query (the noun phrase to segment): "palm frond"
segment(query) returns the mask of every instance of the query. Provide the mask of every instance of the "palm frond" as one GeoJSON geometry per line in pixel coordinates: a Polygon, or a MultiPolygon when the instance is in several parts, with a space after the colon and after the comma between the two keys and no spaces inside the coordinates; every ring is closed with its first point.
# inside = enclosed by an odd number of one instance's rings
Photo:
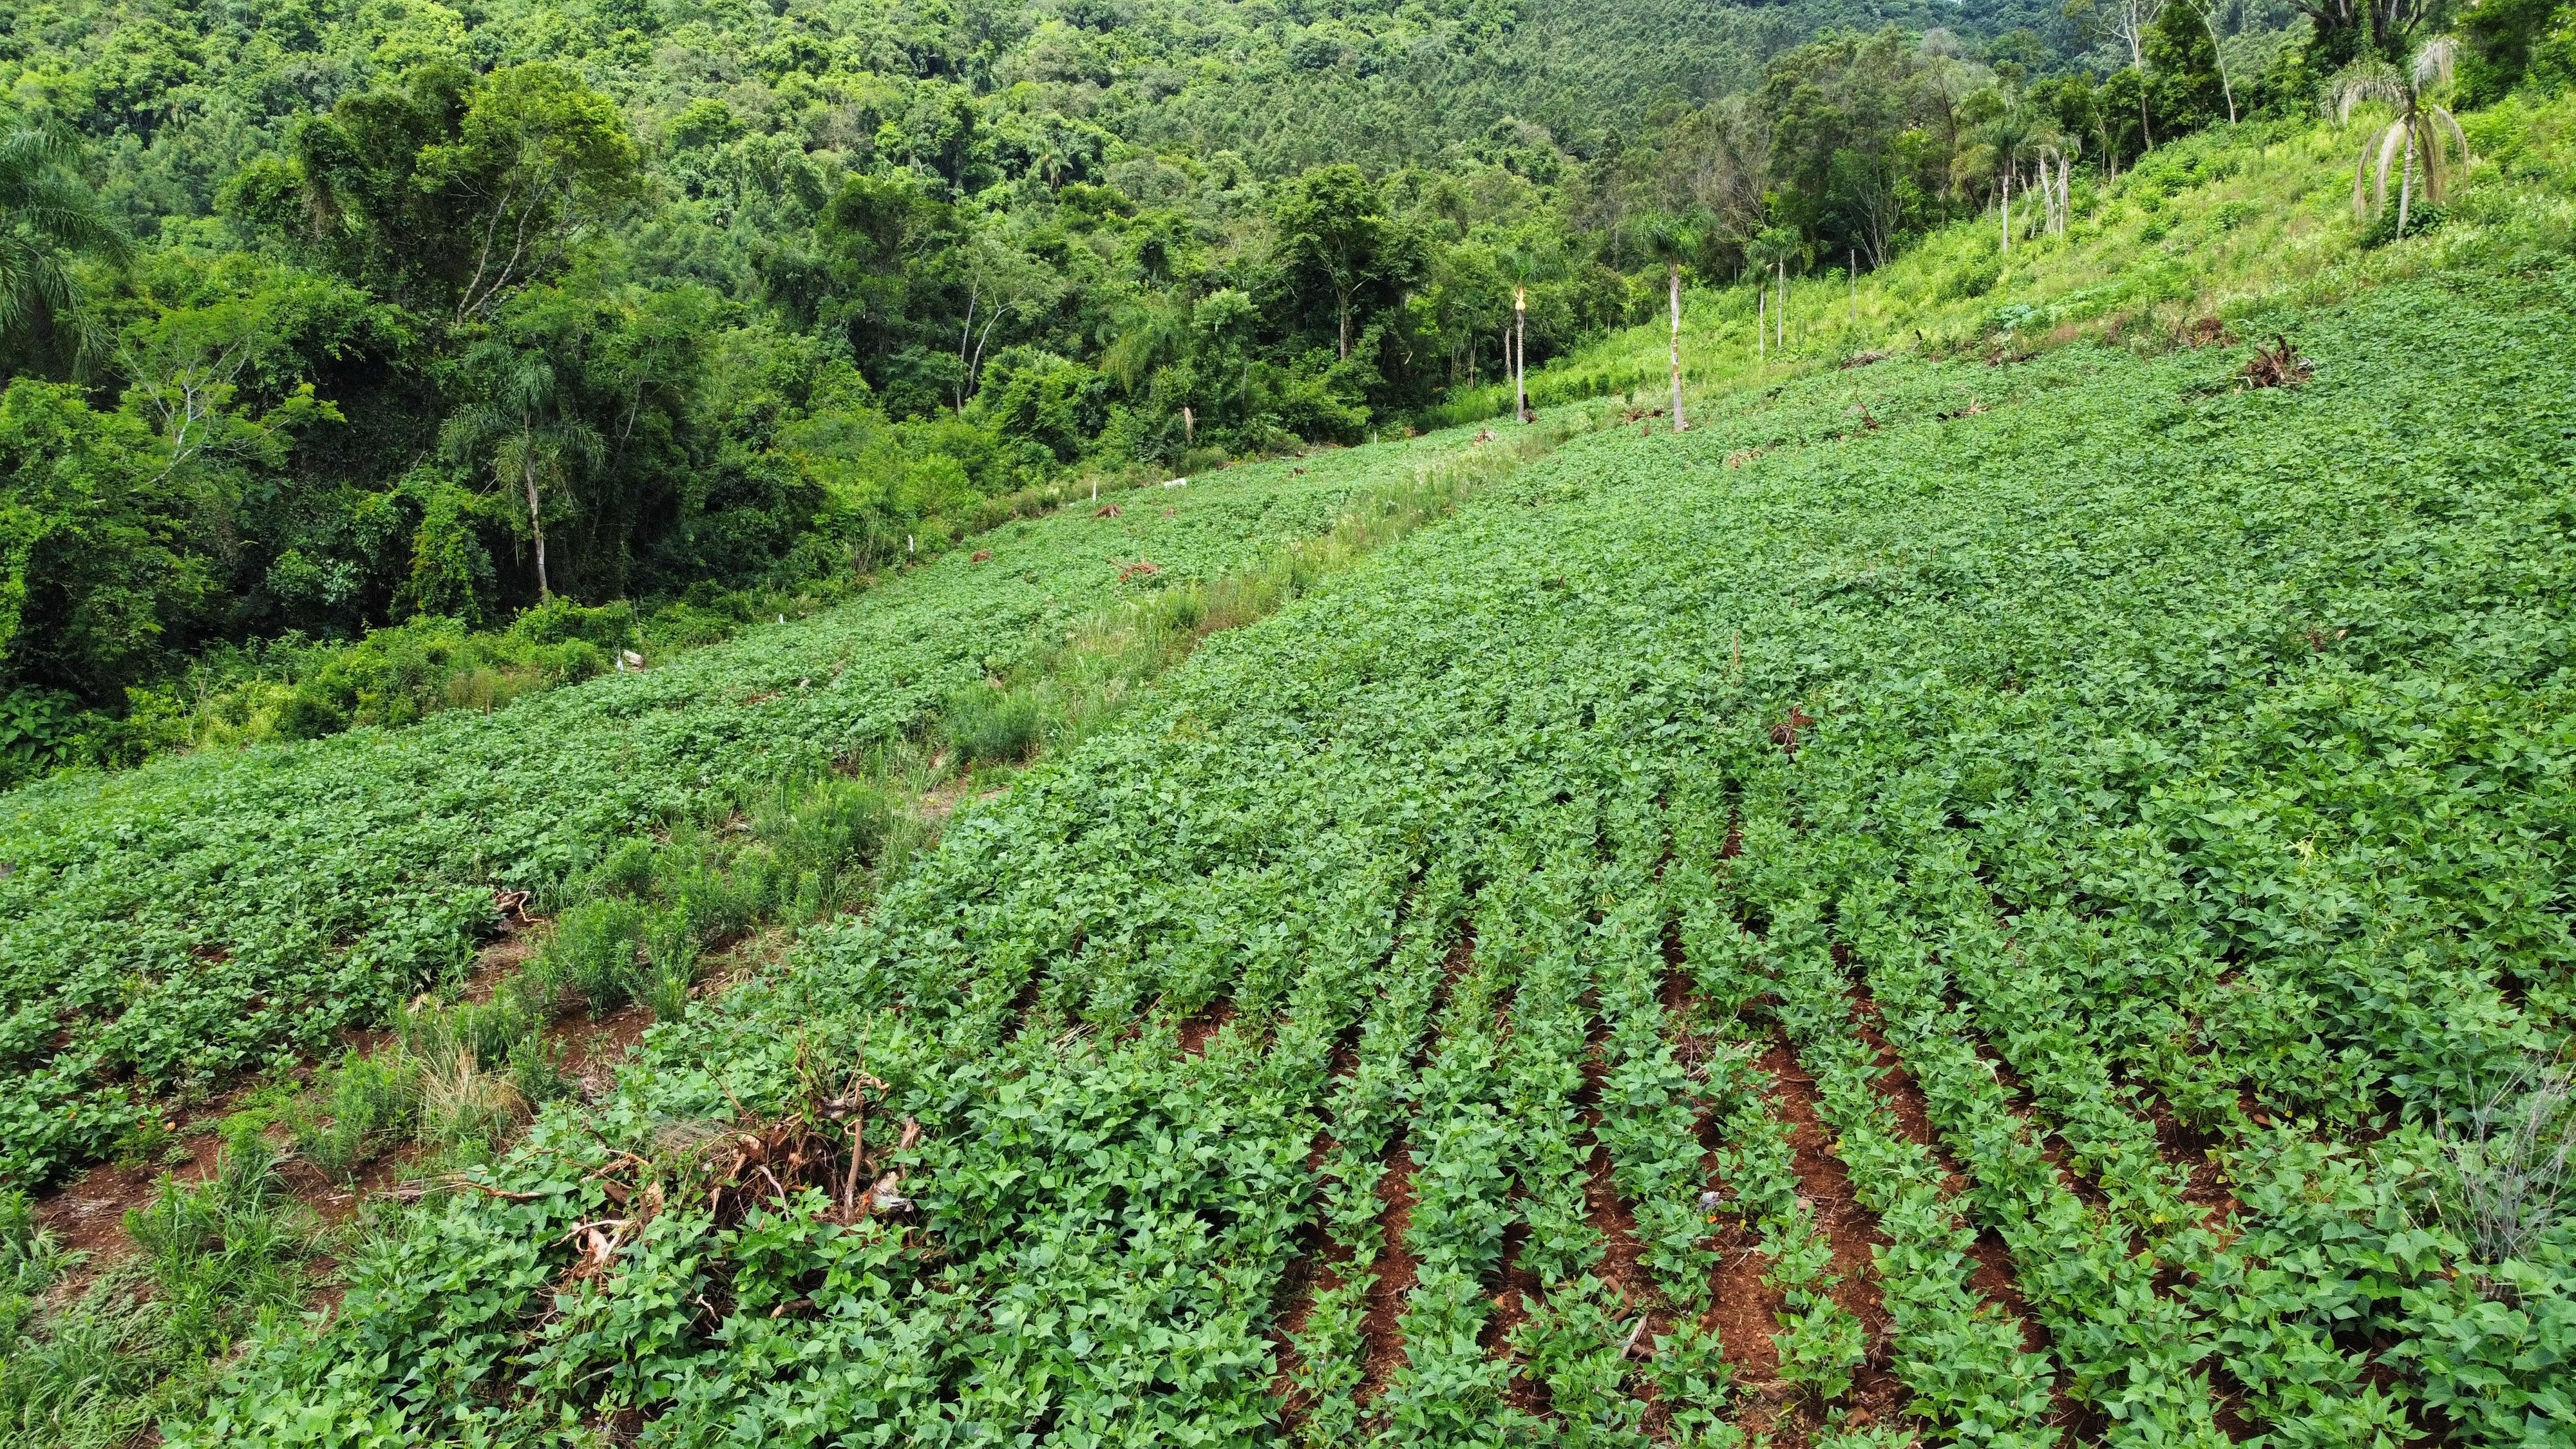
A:
{"type": "Polygon", "coordinates": [[[440,452],[452,462],[464,462],[481,450],[487,441],[509,432],[513,421],[493,407],[472,405],[458,409],[445,420],[439,431],[440,452]]]}
{"type": "Polygon", "coordinates": [[[2352,196],[2354,210],[2357,218],[2367,217],[2371,208],[2367,200],[2372,157],[2379,150],[2382,132],[2374,130],[2361,149],[2356,166],[2352,196]]]}
{"type": "Polygon", "coordinates": [[[2371,208],[2375,211],[2385,206],[2388,174],[2391,162],[2400,151],[2409,129],[2406,123],[2400,122],[2389,125],[2378,150],[2371,208]]]}
{"type": "Polygon", "coordinates": [[[2415,86],[2419,91],[2450,82],[2453,77],[2458,47],[2455,38],[2446,35],[2429,38],[2418,50],[2413,60],[2412,71],[2415,86]]]}
{"type": "Polygon", "coordinates": [[[108,217],[87,185],[68,173],[54,171],[38,176],[18,179],[16,184],[0,187],[0,218],[65,249],[90,253],[121,265],[130,254],[130,242],[108,217]]]}
{"type": "MultiPolygon", "coordinates": [[[[2429,123],[2429,135],[2436,140],[2446,136],[2456,149],[2457,169],[2465,171],[2472,162],[2472,153],[2462,128],[2452,113],[2440,106],[2426,107],[2429,123]]],[[[2447,190],[2451,168],[2445,166],[2441,185],[2447,190]]],[[[2437,194],[2432,198],[2438,202],[2442,198],[2437,194]]],[[[2435,148],[2428,146],[2428,153],[2435,148]]]]}
{"type": "Polygon", "coordinates": [[[74,169],[80,153],[79,137],[57,121],[0,120],[0,216],[0,333],[19,334],[41,321],[50,323],[73,343],[75,369],[82,369],[110,338],[104,324],[89,315],[84,294],[67,264],[72,254],[87,254],[121,266],[130,256],[130,244],[74,169]]]}
{"type": "Polygon", "coordinates": [[[2372,101],[2380,101],[2403,108],[2411,96],[2402,73],[2384,61],[2372,59],[2353,62],[2326,82],[2325,110],[2336,125],[2347,124],[2354,109],[2372,101]]]}
{"type": "Polygon", "coordinates": [[[57,121],[22,121],[0,137],[0,186],[5,186],[10,179],[37,175],[56,167],[76,162],[80,152],[79,138],[71,129],[57,121]]]}

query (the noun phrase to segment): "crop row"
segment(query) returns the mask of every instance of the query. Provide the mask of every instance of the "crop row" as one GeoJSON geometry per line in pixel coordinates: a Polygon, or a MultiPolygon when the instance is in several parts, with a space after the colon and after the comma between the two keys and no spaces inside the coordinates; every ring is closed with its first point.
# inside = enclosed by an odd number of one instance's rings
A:
{"type": "Polygon", "coordinates": [[[1675,887],[1715,907],[1695,913],[1685,943],[1701,977],[1722,994],[1752,996],[1756,986],[1726,977],[1752,975],[1820,1092],[1819,1112],[1835,1133],[1834,1150],[1851,1172],[1855,1191],[1890,1242],[1875,1254],[1898,1376],[1912,1393],[1908,1411],[1964,1442],[2035,1446],[2055,1441],[2050,1393],[2054,1375],[2046,1357],[2026,1350],[2019,1322],[1973,1288],[1975,1229],[1948,1186],[1946,1169],[1927,1147],[1908,1138],[1885,1094],[1877,1051],[1859,1036],[1844,982],[1827,949],[1827,927],[1795,841],[1775,824],[1777,803],[1750,791],[1735,816],[1685,804],[1678,812],[1675,887]],[[1758,913],[1765,929],[1757,938],[1732,916],[1758,913]],[[1730,833],[1738,840],[1738,855],[1722,861],[1717,857],[1730,833]]]}

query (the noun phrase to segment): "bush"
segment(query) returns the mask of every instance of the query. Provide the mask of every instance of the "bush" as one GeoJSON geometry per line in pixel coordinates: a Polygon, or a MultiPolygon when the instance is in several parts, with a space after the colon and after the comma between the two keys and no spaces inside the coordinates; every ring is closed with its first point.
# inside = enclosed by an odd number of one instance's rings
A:
{"type": "Polygon", "coordinates": [[[297,1155],[325,1175],[345,1180],[383,1138],[409,1127],[418,1113],[420,1087],[416,1060],[401,1051],[385,1051],[371,1057],[351,1052],[327,1079],[327,1089],[315,1092],[320,1112],[298,1111],[290,1120],[297,1155]]]}
{"type": "Polygon", "coordinates": [[[595,607],[584,607],[559,594],[520,615],[507,632],[513,638],[540,645],[558,645],[578,639],[605,651],[631,646],[635,638],[636,620],[632,606],[622,601],[595,607]]]}
{"type": "Polygon", "coordinates": [[[1935,301],[1948,302],[1969,300],[1983,296],[1992,290],[2000,279],[2002,267],[1999,255],[1989,255],[1962,263],[1943,274],[1934,294],[1935,301]]]}
{"type": "Polygon", "coordinates": [[[336,733],[346,728],[348,720],[333,703],[325,689],[319,684],[310,683],[295,690],[277,714],[274,728],[280,737],[292,740],[310,740],[336,733]]]}
{"type": "Polygon", "coordinates": [[[614,1010],[631,999],[636,959],[645,934],[645,912],[633,902],[615,899],[585,901],[564,911],[544,953],[559,966],[560,976],[581,994],[594,1018],[614,1010]]]}
{"type": "Polygon", "coordinates": [[[753,833],[776,854],[776,883],[769,895],[775,907],[797,907],[791,914],[808,915],[850,903],[868,868],[880,859],[906,814],[886,790],[866,781],[833,778],[802,789],[786,789],[753,812],[753,833]]]}
{"type": "Polygon", "coordinates": [[[747,933],[757,922],[762,895],[755,870],[728,870],[715,851],[704,846],[684,847],[673,845],[662,850],[656,874],[660,898],[669,904],[672,912],[691,932],[694,945],[713,946],[747,933]]]}
{"type": "Polygon", "coordinates": [[[77,699],[65,693],[19,688],[0,694],[0,789],[41,774],[70,759],[82,724],[77,699]]]}
{"type": "Polygon", "coordinates": [[[1021,689],[1005,689],[988,686],[972,686],[951,696],[942,710],[948,739],[962,767],[984,762],[1014,763],[1027,759],[1043,741],[1047,722],[1045,708],[1032,692],[1021,689]]]}
{"type": "MultiPolygon", "coordinates": [[[[2369,220],[2360,236],[2360,243],[2364,249],[2375,249],[2397,240],[2398,209],[2394,197],[2369,220]]],[[[2412,237],[2427,234],[2441,226],[2446,218],[2444,208],[2427,203],[2419,195],[2409,206],[2406,221],[2406,237],[2412,237]]]]}
{"type": "Polygon", "coordinates": [[[677,1020],[684,1016],[697,977],[698,947],[705,928],[695,921],[684,905],[657,914],[648,921],[645,934],[645,962],[635,985],[635,993],[660,1021],[677,1020]]]}
{"type": "Polygon", "coordinates": [[[589,878],[590,887],[596,891],[632,897],[648,895],[653,886],[656,852],[652,841],[642,838],[630,838],[622,843],[591,870],[589,878]]]}

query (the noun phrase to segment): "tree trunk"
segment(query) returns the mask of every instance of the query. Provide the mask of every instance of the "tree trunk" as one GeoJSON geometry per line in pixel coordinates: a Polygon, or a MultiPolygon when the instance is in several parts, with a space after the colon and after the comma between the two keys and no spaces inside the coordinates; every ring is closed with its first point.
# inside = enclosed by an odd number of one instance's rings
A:
{"type": "Polygon", "coordinates": [[[534,563],[540,590],[541,603],[550,599],[550,588],[547,570],[545,538],[542,529],[539,505],[539,497],[533,467],[523,465],[523,484],[530,513],[534,548],[534,563]]]}
{"type": "Polygon", "coordinates": [[[2228,75],[2223,50],[2223,42],[2216,26],[2214,12],[2204,4],[2199,12],[2213,43],[2214,59],[2221,78],[2231,125],[2236,123],[2238,118],[2232,94],[2232,84],[2228,75]]]}
{"type": "Polygon", "coordinates": [[[968,345],[972,335],[975,313],[980,294],[980,282],[970,285],[970,300],[961,329],[960,359],[962,376],[954,396],[956,413],[961,419],[966,387],[972,375],[968,363],[968,345]]]}
{"type": "Polygon", "coordinates": [[[1757,284],[1757,365],[1767,361],[1770,323],[1768,313],[1769,284],[1766,277],[1757,284]]]}
{"type": "Polygon", "coordinates": [[[2009,254],[2011,240],[2010,203],[2012,168],[2008,165],[2002,176],[2000,197],[2001,243],[2003,254],[2009,254]]]}
{"type": "Polygon", "coordinates": [[[1677,433],[1687,429],[1683,406],[1680,344],[1682,309],[1678,260],[1668,263],[1669,275],[1671,325],[1670,344],[1671,402],[1673,431],[1677,433]]]}
{"type": "Polygon", "coordinates": [[[1516,410],[1517,419],[1524,424],[1532,421],[1526,382],[1526,288],[1516,288],[1514,333],[1516,410]]]}
{"type": "Polygon", "coordinates": [[[1351,300],[1349,294],[1337,294],[1338,354],[1339,360],[1348,360],[1351,349],[1351,300]]]}
{"type": "Polygon", "coordinates": [[[2406,144],[2401,167],[2401,183],[2400,204],[2395,239],[2403,240],[2410,212],[2412,160],[2415,148],[2415,139],[2411,120],[2406,123],[2406,144]]]}
{"type": "Polygon", "coordinates": [[[1194,445],[1194,414],[1192,408],[1185,404],[1182,408],[1182,418],[1184,425],[1185,447],[1194,445]]]}
{"type": "Polygon", "coordinates": [[[1777,345],[1785,354],[1786,344],[1786,319],[1789,308],[1789,300],[1785,272],[1785,260],[1774,265],[1779,292],[1780,305],[1777,311],[1777,345]]]}

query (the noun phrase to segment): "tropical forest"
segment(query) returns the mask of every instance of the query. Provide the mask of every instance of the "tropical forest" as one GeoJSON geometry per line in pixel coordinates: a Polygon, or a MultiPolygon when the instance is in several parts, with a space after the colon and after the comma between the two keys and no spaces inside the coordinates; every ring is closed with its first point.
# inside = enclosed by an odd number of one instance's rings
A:
{"type": "Polygon", "coordinates": [[[2511,0],[0,0],[0,1448],[1255,1445],[1299,1449],[2576,1449],[2576,2],[2511,0]]]}

